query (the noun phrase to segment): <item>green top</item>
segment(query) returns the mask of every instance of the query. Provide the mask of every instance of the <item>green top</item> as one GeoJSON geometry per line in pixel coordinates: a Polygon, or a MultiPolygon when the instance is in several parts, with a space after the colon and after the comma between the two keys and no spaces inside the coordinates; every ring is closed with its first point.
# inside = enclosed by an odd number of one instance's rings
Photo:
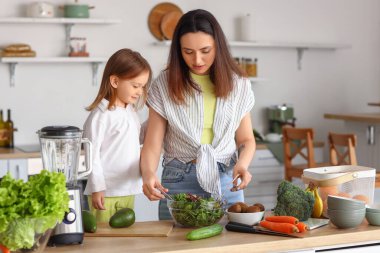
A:
{"type": "Polygon", "coordinates": [[[197,75],[190,72],[191,77],[200,87],[202,91],[203,97],[204,109],[203,116],[204,114],[203,129],[201,139],[201,144],[211,144],[214,138],[213,127],[214,118],[216,107],[216,102],[215,87],[211,80],[209,75],[197,75]]]}

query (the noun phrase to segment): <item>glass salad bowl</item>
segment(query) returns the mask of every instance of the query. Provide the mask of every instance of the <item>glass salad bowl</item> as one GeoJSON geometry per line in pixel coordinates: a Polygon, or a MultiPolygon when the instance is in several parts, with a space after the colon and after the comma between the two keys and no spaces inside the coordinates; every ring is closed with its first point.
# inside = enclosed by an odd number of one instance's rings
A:
{"type": "Polygon", "coordinates": [[[173,195],[172,194],[173,200],[167,199],[167,205],[172,218],[176,223],[186,227],[202,227],[211,225],[217,223],[224,215],[224,201],[216,200],[211,197],[206,198],[199,196],[187,193],[182,193],[173,195]]]}
{"type": "Polygon", "coordinates": [[[38,253],[43,252],[46,246],[51,234],[54,227],[57,222],[48,217],[35,218],[26,218],[17,218],[11,221],[4,232],[0,233],[0,243],[9,249],[13,253],[30,253],[28,252],[38,253]]]}

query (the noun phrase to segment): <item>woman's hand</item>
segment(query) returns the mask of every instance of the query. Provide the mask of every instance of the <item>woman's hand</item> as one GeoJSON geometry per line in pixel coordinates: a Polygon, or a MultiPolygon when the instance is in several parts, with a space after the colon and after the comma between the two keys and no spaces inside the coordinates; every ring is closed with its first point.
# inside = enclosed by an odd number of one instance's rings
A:
{"type": "Polygon", "coordinates": [[[93,192],[92,195],[92,205],[95,209],[102,210],[106,210],[106,208],[104,206],[104,191],[100,191],[102,192],[93,192]]]}
{"type": "Polygon", "coordinates": [[[251,180],[252,178],[252,176],[248,169],[238,165],[239,164],[236,164],[233,171],[233,177],[234,179],[237,175],[239,179],[240,177],[240,184],[238,184],[238,180],[235,180],[233,183],[235,189],[240,190],[245,189],[251,180]]]}
{"type": "Polygon", "coordinates": [[[161,194],[159,189],[164,190],[162,191],[168,192],[168,189],[164,188],[159,181],[156,175],[155,174],[151,175],[145,175],[143,178],[143,192],[146,197],[150,200],[152,201],[159,200],[165,197],[161,194]]]}

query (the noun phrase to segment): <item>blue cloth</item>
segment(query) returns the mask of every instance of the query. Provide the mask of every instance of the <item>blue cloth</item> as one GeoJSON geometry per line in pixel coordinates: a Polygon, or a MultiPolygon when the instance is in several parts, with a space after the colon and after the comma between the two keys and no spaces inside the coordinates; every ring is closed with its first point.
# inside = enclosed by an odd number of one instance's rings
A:
{"type": "MultiPolygon", "coordinates": [[[[180,193],[189,193],[199,195],[205,197],[211,197],[210,193],[204,191],[198,183],[196,169],[196,164],[191,162],[187,163],[184,163],[176,159],[174,159],[164,166],[163,169],[161,182],[164,187],[169,189],[168,193],[172,195],[180,193]]],[[[229,191],[233,187],[232,183],[233,169],[235,163],[234,159],[232,159],[229,166],[218,162],[218,166],[221,183],[221,189],[224,194],[223,199],[227,201],[226,208],[237,202],[244,202],[244,194],[242,190],[233,192],[229,191]]],[[[169,212],[166,199],[161,199],[159,205],[159,220],[165,220],[172,219],[169,212]]]]}

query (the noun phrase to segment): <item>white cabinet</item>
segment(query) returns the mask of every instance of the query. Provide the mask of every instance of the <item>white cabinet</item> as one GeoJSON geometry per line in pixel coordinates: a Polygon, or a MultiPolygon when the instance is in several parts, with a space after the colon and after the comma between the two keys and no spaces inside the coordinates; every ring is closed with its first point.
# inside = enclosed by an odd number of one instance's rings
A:
{"type": "Polygon", "coordinates": [[[245,198],[245,202],[250,205],[257,203],[263,204],[267,210],[273,209],[276,203],[277,189],[279,183],[284,179],[284,170],[283,165],[279,163],[273,155],[270,150],[266,149],[261,150],[257,150],[249,168],[249,170],[252,175],[252,180],[244,192],[245,198]]]}
{"type": "Polygon", "coordinates": [[[0,160],[0,177],[2,177],[9,172],[10,172],[11,176],[16,179],[21,179],[25,181],[29,180],[28,179],[28,173],[27,160],[25,159],[10,159],[8,160],[0,160]]]}
{"type": "Polygon", "coordinates": [[[7,173],[8,169],[8,160],[0,160],[0,178],[1,178],[7,173]]]}
{"type": "MultiPolygon", "coordinates": [[[[245,200],[246,203],[251,205],[257,203],[263,204],[267,210],[273,209],[277,202],[277,187],[284,178],[284,165],[278,162],[278,161],[274,156],[269,149],[258,149],[249,167],[249,170],[252,175],[252,180],[244,192],[245,200]]],[[[314,147],[315,155],[315,160],[319,163],[324,161],[323,152],[323,147],[314,147]]],[[[295,157],[295,163],[301,163],[303,158],[299,157],[295,157]]],[[[294,180],[293,183],[299,186],[303,185],[300,180],[294,180]]]]}

